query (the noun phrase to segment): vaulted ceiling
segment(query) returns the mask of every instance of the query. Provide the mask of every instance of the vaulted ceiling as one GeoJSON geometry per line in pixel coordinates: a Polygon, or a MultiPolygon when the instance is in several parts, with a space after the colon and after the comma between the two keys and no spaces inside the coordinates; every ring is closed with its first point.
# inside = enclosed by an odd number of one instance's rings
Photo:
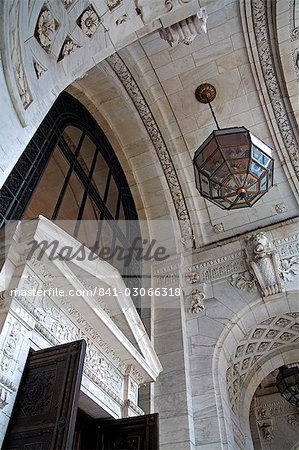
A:
{"type": "MultiPolygon", "coordinates": [[[[284,1],[270,2],[266,0],[207,0],[199,2],[208,12],[208,33],[198,35],[190,45],[180,44],[172,47],[158,35],[164,18],[145,24],[147,15],[156,14],[163,2],[152,2],[153,10],[148,10],[146,0],[110,2],[95,0],[88,6],[80,0],[58,1],[50,4],[50,12],[54,18],[51,42],[44,42],[39,33],[38,24],[47,6],[35,1],[22,2],[17,19],[13,20],[17,10],[16,4],[4,12],[9,20],[9,32],[4,41],[5,49],[14,47],[8,38],[14,34],[16,20],[23,22],[21,53],[27,72],[21,81],[20,66],[15,79],[17,89],[10,87],[16,98],[13,106],[23,126],[23,145],[27,142],[50,105],[61,90],[67,87],[95,116],[111,142],[124,169],[134,196],[140,219],[172,219],[181,239],[180,244],[185,250],[191,247],[194,239],[197,248],[260,227],[294,217],[298,214],[298,188],[299,166],[298,135],[298,19],[294,5],[284,1]],[[216,86],[217,95],[213,105],[220,127],[245,126],[273,149],[275,160],[274,186],[254,207],[232,212],[224,211],[201,197],[195,187],[192,160],[194,152],[215,127],[209,108],[197,102],[194,95],[195,88],[205,81],[216,86]],[[82,15],[88,8],[93,10],[99,19],[91,37],[82,26],[82,15]],[[136,3],[141,12],[136,17],[136,3]],[[33,63],[28,61],[29,55],[33,56],[33,63]]],[[[19,57],[13,50],[10,65],[4,52],[4,70],[7,81],[12,75],[13,66],[19,57]]],[[[199,8],[198,0],[186,1],[176,0],[172,5],[181,4],[199,8]]],[[[6,174],[9,166],[1,168],[6,174]]]]}

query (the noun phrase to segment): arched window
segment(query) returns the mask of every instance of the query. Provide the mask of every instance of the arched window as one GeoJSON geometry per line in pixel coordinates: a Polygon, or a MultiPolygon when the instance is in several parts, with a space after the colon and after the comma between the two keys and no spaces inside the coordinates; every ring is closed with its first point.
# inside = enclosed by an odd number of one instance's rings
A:
{"type": "MultiPolygon", "coordinates": [[[[132,196],[126,179],[120,164],[109,142],[95,120],[83,105],[68,93],[63,92],[52,107],[10,174],[0,192],[0,220],[1,226],[14,219],[31,219],[41,215],[53,220],[59,220],[58,225],[89,247],[108,245],[112,250],[117,247],[128,249],[139,234],[138,217],[132,196]]],[[[140,263],[132,261],[129,267],[123,267],[124,263],[116,258],[110,262],[119,269],[129,286],[139,286],[140,263]]]]}

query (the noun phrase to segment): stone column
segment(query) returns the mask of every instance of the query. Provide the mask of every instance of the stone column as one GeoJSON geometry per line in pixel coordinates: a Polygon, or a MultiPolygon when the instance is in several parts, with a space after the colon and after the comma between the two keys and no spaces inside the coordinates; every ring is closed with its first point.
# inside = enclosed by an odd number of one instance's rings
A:
{"type": "Polygon", "coordinates": [[[154,410],[159,413],[160,433],[160,450],[191,450],[195,449],[191,389],[188,356],[188,348],[183,294],[179,275],[180,271],[180,258],[167,262],[167,266],[158,266],[154,271],[154,279],[155,287],[167,293],[167,296],[155,296],[154,320],[154,346],[163,368],[154,387],[154,410]]]}

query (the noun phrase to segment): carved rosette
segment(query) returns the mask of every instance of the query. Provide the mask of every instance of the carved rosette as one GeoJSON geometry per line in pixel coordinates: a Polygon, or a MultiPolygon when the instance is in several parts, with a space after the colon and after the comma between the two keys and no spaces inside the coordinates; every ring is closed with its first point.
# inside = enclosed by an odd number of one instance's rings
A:
{"type": "Polygon", "coordinates": [[[100,18],[93,8],[90,7],[84,11],[80,18],[78,22],[80,27],[84,33],[84,34],[90,38],[94,35],[98,28],[100,23],[100,18]]]}
{"type": "Polygon", "coordinates": [[[121,4],[122,2],[122,0],[107,0],[107,6],[110,11],[111,11],[121,4]]]}
{"type": "Polygon", "coordinates": [[[64,42],[59,56],[58,59],[58,61],[60,61],[64,59],[65,57],[69,56],[73,53],[78,49],[81,47],[76,43],[69,37],[67,37],[64,42]]]}
{"type": "Polygon", "coordinates": [[[40,14],[37,23],[36,30],[35,34],[36,34],[37,39],[42,47],[46,52],[49,52],[52,45],[57,27],[56,22],[50,10],[48,9],[43,9],[40,14]]]}

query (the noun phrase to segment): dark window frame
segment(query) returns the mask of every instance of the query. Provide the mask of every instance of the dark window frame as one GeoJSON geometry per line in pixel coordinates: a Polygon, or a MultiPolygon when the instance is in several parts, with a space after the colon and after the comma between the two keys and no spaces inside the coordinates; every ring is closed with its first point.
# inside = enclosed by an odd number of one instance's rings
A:
{"type": "MultiPolygon", "coordinates": [[[[0,228],[4,227],[9,221],[21,219],[32,196],[42,177],[48,162],[57,144],[64,156],[68,155],[70,173],[76,173],[81,182],[85,179],[84,190],[99,210],[101,220],[105,219],[111,221],[111,227],[124,247],[128,248],[135,235],[140,236],[140,231],[137,212],[131,192],[124,173],[112,147],[104,133],[96,121],[86,108],[76,99],[67,92],[62,92],[57,99],[44,119],[8,177],[0,191],[0,228]],[[115,182],[118,189],[118,195],[116,212],[120,210],[120,202],[122,203],[125,219],[131,223],[127,227],[125,238],[117,225],[117,217],[115,221],[106,206],[107,195],[102,199],[92,183],[92,178],[88,177],[78,162],[74,153],[63,138],[63,132],[69,126],[74,126],[82,131],[81,139],[86,135],[96,144],[96,149],[103,157],[115,182]]],[[[128,287],[141,287],[141,264],[133,260],[131,267],[125,267],[123,276],[128,287]]],[[[55,214],[59,211],[57,207],[55,214]]]]}

